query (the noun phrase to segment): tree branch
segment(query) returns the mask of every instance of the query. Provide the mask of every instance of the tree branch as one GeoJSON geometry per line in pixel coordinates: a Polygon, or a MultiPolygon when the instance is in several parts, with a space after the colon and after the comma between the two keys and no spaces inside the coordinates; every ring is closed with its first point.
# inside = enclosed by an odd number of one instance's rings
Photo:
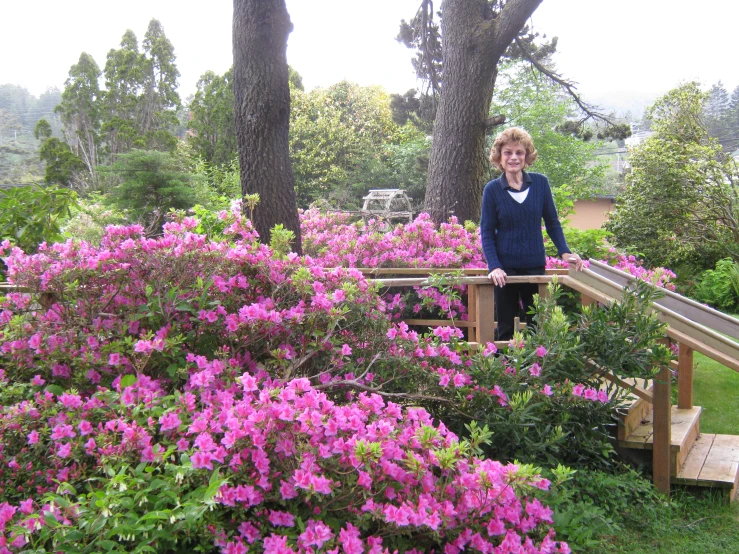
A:
{"type": "Polygon", "coordinates": [[[504,52],[515,39],[527,21],[542,2],[542,0],[510,0],[505,5],[498,16],[495,20],[494,31],[495,35],[496,51],[504,52]]]}
{"type": "Polygon", "coordinates": [[[506,116],[501,114],[487,118],[484,122],[486,132],[505,123],[506,121],[506,116]]]}
{"type": "Polygon", "coordinates": [[[591,118],[602,121],[609,125],[615,123],[606,115],[597,111],[597,107],[585,103],[575,89],[576,87],[574,83],[565,79],[554,71],[548,68],[536,59],[522,41],[516,37],[514,40],[526,60],[538,71],[565,90],[569,96],[571,96],[580,109],[586,116],[581,121],[581,123],[591,118]]]}
{"type": "Polygon", "coordinates": [[[452,399],[413,393],[395,393],[385,392],[378,388],[368,386],[355,380],[345,380],[338,382],[331,382],[314,386],[313,388],[317,390],[321,390],[340,387],[348,387],[377,394],[385,398],[392,398],[410,400],[416,400],[435,401],[447,404],[452,403],[452,399]]]}

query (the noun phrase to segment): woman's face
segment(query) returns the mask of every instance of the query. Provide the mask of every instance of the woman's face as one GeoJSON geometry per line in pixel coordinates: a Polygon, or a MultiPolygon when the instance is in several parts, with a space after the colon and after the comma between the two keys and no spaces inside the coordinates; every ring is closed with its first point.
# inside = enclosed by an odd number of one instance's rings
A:
{"type": "Polygon", "coordinates": [[[500,163],[505,173],[509,173],[514,174],[522,171],[526,164],[526,150],[519,142],[505,144],[501,150],[501,154],[500,163]]]}

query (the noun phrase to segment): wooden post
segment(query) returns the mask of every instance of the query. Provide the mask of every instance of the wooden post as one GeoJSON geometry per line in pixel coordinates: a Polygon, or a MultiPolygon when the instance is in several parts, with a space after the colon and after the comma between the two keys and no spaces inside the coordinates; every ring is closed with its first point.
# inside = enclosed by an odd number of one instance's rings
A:
{"type": "Polygon", "coordinates": [[[540,283],[538,286],[538,293],[541,299],[544,299],[548,297],[548,284],[544,283],[540,283]]]}
{"type": "Polygon", "coordinates": [[[478,338],[479,336],[479,324],[477,314],[477,293],[478,285],[468,285],[467,293],[468,295],[468,319],[470,326],[468,329],[468,342],[479,342],[478,338]]]}
{"type": "Polygon", "coordinates": [[[494,287],[492,284],[488,285],[479,285],[477,292],[477,304],[476,308],[477,318],[477,336],[479,344],[483,345],[489,342],[494,342],[495,325],[494,308],[494,287]]]}
{"type": "Polygon", "coordinates": [[[657,489],[669,496],[670,490],[670,476],[671,470],[670,466],[671,454],[670,448],[671,438],[671,374],[668,367],[662,367],[659,373],[654,379],[653,400],[653,481],[657,489]]]}
{"type": "Polygon", "coordinates": [[[685,344],[679,343],[678,364],[678,409],[691,409],[693,406],[693,349],[685,344]]]}

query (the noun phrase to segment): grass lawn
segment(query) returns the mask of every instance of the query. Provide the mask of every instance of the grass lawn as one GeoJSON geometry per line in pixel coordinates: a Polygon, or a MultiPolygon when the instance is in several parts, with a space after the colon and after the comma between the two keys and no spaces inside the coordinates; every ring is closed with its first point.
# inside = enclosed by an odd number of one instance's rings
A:
{"type": "Polygon", "coordinates": [[[593,551],[598,553],[641,554],[732,554],[739,552],[739,505],[735,503],[728,505],[722,502],[718,494],[706,493],[696,495],[678,490],[673,492],[673,501],[670,505],[643,507],[636,507],[620,534],[593,551]]]}
{"type": "Polygon", "coordinates": [[[700,432],[722,434],[739,434],[739,373],[720,364],[697,352],[694,355],[694,405],[702,407],[700,426],[700,432]]]}

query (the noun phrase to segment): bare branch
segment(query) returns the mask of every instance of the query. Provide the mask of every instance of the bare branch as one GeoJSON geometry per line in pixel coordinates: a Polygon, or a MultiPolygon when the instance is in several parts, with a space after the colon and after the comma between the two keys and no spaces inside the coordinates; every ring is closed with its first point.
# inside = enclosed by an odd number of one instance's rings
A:
{"type": "Polygon", "coordinates": [[[407,400],[414,400],[435,401],[447,404],[453,403],[452,399],[413,393],[395,393],[385,392],[378,388],[368,386],[355,380],[345,380],[337,383],[327,383],[314,386],[313,388],[317,390],[321,390],[339,387],[347,387],[377,394],[385,398],[391,398],[407,400]]]}

